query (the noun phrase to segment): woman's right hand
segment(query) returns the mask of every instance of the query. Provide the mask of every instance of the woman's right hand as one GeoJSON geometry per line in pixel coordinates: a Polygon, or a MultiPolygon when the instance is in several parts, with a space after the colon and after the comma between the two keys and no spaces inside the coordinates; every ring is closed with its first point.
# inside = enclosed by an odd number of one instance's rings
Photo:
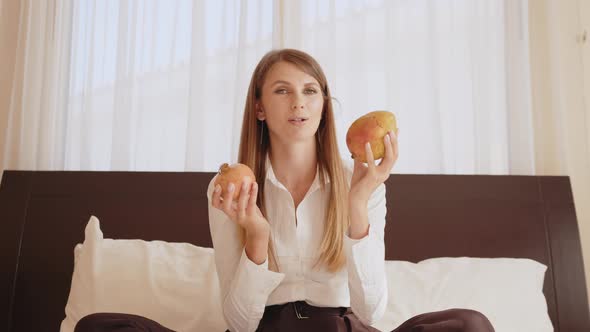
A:
{"type": "Polygon", "coordinates": [[[256,203],[258,191],[258,185],[256,181],[252,182],[247,176],[242,182],[243,184],[241,188],[236,188],[241,191],[240,196],[237,202],[232,199],[235,188],[235,184],[231,183],[229,184],[224,196],[222,196],[221,186],[217,185],[214,190],[212,198],[212,206],[222,211],[234,222],[245,230],[248,236],[267,236],[270,232],[270,226],[268,222],[262,214],[256,203]]]}

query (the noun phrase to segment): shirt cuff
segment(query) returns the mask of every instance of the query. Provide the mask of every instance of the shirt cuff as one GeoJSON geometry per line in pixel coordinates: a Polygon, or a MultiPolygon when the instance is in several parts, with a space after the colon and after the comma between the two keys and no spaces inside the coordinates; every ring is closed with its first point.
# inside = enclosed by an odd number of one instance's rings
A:
{"type": "MultiPolygon", "coordinates": [[[[367,235],[359,239],[352,239],[350,236],[350,226],[345,233],[345,243],[346,241],[351,242],[348,244],[352,245],[358,243],[363,240],[368,238],[369,235],[371,231],[370,228],[371,228],[371,224],[368,225],[368,230],[367,235]]],[[[345,244],[346,246],[346,243],[345,244]]]]}
{"type": "Polygon", "coordinates": [[[231,300],[245,311],[244,314],[254,320],[250,323],[257,325],[264,312],[267,300],[272,291],[281,283],[286,274],[268,270],[268,259],[263,263],[259,265],[251,261],[247,256],[243,248],[236,279],[232,286],[231,300]]]}
{"type": "Polygon", "coordinates": [[[348,264],[350,264],[363,285],[373,285],[378,283],[384,271],[379,271],[384,264],[384,244],[379,243],[378,237],[372,230],[371,225],[369,225],[369,230],[367,235],[360,239],[351,239],[346,233],[344,237],[344,247],[347,258],[348,264]]]}
{"type": "Polygon", "coordinates": [[[371,325],[381,318],[385,309],[387,304],[388,292],[385,274],[384,245],[382,238],[376,228],[370,225],[368,235],[360,239],[352,239],[346,234],[344,238],[344,247],[347,258],[351,307],[361,321],[367,325],[371,325]]]}

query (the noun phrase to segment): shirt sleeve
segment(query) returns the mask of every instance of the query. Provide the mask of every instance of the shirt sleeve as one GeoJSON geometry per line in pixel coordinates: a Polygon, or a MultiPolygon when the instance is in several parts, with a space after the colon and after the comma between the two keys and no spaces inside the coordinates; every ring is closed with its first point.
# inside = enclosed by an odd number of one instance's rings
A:
{"type": "Polygon", "coordinates": [[[270,294],[280,283],[286,275],[268,270],[268,259],[260,265],[255,264],[247,257],[244,247],[241,243],[237,225],[220,210],[212,207],[211,202],[215,177],[210,182],[207,190],[209,223],[213,245],[216,267],[221,293],[222,310],[226,322],[231,331],[255,331],[264,312],[266,303],[270,294]]]}
{"type": "Polygon", "coordinates": [[[383,315],[386,309],[388,296],[388,291],[385,272],[385,257],[384,234],[386,210],[385,185],[381,184],[374,192],[368,202],[368,212],[369,230],[368,235],[361,239],[350,239],[348,231],[344,238],[344,248],[346,252],[351,309],[364,324],[371,325],[377,322],[383,315]]]}

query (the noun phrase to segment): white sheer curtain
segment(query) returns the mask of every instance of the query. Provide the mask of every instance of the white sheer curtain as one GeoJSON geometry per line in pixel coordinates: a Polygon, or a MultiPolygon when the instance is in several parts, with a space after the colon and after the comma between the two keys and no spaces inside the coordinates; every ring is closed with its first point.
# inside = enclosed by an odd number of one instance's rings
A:
{"type": "Polygon", "coordinates": [[[16,80],[11,102],[4,158],[4,169],[147,170],[165,171],[216,170],[220,163],[236,160],[243,106],[249,78],[257,61],[269,49],[283,47],[301,48],[316,57],[326,72],[335,98],[341,153],[347,157],[344,135],[350,123],[358,116],[376,109],[387,109],[398,115],[401,155],[395,170],[400,173],[527,174],[535,173],[528,64],[527,0],[415,0],[411,1],[237,0],[152,0],[140,1],[52,0],[40,2],[29,0],[22,6],[18,63],[24,68],[22,86],[16,80]]]}
{"type": "Polygon", "coordinates": [[[303,49],[315,55],[324,66],[336,97],[340,100],[341,110],[339,119],[340,133],[343,142],[347,126],[359,115],[374,109],[387,109],[399,115],[401,154],[396,169],[404,173],[530,174],[534,172],[530,107],[528,87],[527,1],[452,0],[446,1],[366,1],[362,2],[305,0],[285,3],[299,8],[285,7],[283,33],[285,45],[303,49]]]}
{"type": "Polygon", "coordinates": [[[22,19],[28,23],[20,32],[25,47],[23,95],[11,104],[5,168],[36,169],[129,170],[213,170],[223,161],[235,159],[242,109],[249,77],[257,60],[272,46],[273,0],[247,1],[95,1],[76,0],[43,2],[47,7],[30,0],[22,9],[22,19]],[[19,150],[10,154],[10,149],[19,150]]]}

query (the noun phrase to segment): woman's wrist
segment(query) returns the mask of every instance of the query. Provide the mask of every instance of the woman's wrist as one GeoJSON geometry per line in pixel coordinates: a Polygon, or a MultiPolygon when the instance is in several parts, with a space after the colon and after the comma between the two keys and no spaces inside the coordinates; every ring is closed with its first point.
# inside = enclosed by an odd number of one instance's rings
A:
{"type": "Polygon", "coordinates": [[[360,193],[355,193],[351,192],[350,194],[349,192],[349,197],[348,201],[350,210],[351,209],[357,209],[367,208],[369,197],[368,195],[360,193]]]}
{"type": "Polygon", "coordinates": [[[360,239],[364,237],[368,234],[368,229],[369,225],[368,220],[368,211],[367,207],[368,203],[368,198],[360,197],[349,197],[349,216],[351,221],[350,225],[349,234],[350,239],[360,239]]]}
{"type": "Polygon", "coordinates": [[[256,240],[267,238],[270,234],[270,226],[266,219],[263,219],[259,222],[252,223],[248,225],[250,227],[245,227],[244,230],[246,233],[246,237],[251,239],[256,240]]]}
{"type": "Polygon", "coordinates": [[[246,241],[245,246],[246,254],[251,261],[258,265],[262,264],[267,259],[268,247],[270,232],[260,231],[254,232],[250,232],[246,231],[246,241]]]}

